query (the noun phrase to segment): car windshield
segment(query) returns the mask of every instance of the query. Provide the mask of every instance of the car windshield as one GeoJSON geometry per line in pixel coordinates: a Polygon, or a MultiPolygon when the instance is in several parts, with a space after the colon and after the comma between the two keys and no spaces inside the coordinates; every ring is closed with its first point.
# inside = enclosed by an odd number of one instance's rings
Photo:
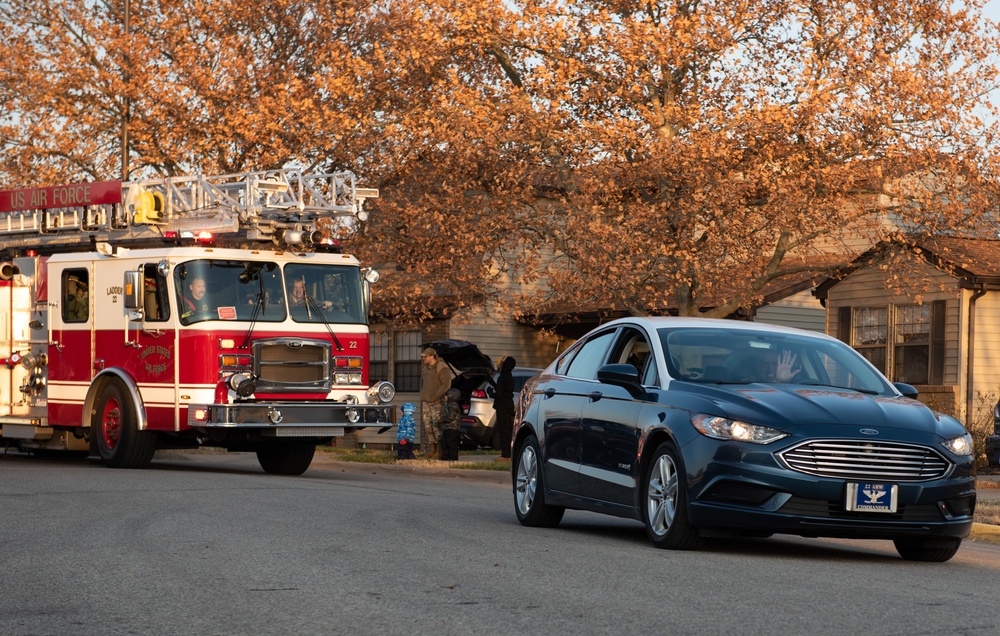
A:
{"type": "Polygon", "coordinates": [[[718,384],[789,383],[847,388],[873,394],[891,394],[889,383],[855,351],[839,341],[802,334],[787,334],[746,329],[664,328],[658,334],[666,357],[669,374],[674,378],[687,381],[718,384]]]}

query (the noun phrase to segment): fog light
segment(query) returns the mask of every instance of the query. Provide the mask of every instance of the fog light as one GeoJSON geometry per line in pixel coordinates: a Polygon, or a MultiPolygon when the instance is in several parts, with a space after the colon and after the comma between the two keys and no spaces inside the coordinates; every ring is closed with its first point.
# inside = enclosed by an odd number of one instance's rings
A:
{"type": "Polygon", "coordinates": [[[256,387],[252,379],[242,374],[234,374],[227,379],[227,386],[241,397],[245,398],[251,396],[255,391],[256,387]]]}
{"type": "Polygon", "coordinates": [[[395,388],[389,381],[382,381],[369,388],[368,393],[369,397],[383,403],[391,402],[395,396],[395,388]]]}
{"type": "Polygon", "coordinates": [[[353,424],[360,422],[360,413],[358,409],[354,408],[348,408],[346,411],[346,417],[349,422],[353,424]]]}

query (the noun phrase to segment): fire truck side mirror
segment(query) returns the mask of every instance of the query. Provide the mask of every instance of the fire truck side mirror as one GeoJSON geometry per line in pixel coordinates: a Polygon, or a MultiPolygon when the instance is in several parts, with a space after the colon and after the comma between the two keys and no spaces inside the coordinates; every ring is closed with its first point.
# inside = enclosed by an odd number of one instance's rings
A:
{"type": "Polygon", "coordinates": [[[140,320],[143,306],[142,276],[140,271],[134,270],[125,271],[124,282],[124,304],[126,309],[133,310],[131,314],[138,314],[140,320]]]}

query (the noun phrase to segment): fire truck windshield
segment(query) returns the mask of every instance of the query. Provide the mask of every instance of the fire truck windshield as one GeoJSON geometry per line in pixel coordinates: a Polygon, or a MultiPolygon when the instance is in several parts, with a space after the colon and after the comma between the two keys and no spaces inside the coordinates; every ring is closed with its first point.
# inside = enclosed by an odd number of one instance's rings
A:
{"type": "Polygon", "coordinates": [[[364,324],[366,320],[362,299],[362,284],[359,270],[355,267],[315,264],[285,264],[284,275],[288,298],[289,313],[295,322],[316,322],[364,324]]]}
{"type": "Polygon", "coordinates": [[[257,322],[283,322],[287,315],[283,301],[280,269],[276,263],[270,262],[215,260],[196,260],[179,264],[173,271],[181,323],[186,325],[207,320],[250,320],[254,315],[256,305],[260,305],[256,317],[257,322]]]}
{"type": "Polygon", "coordinates": [[[225,320],[267,322],[281,322],[290,316],[295,322],[316,323],[365,324],[366,318],[360,272],[356,267],[320,264],[285,264],[283,271],[275,262],[218,260],[201,259],[177,264],[173,273],[181,324],[187,325],[208,320],[225,320]]]}

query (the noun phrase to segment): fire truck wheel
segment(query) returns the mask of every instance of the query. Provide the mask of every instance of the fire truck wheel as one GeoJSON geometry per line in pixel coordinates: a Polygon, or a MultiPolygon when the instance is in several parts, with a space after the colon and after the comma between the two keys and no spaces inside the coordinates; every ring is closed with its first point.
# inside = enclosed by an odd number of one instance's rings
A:
{"type": "Polygon", "coordinates": [[[301,475],[309,468],[315,452],[316,442],[288,442],[278,443],[257,451],[258,461],[265,472],[269,474],[294,475],[301,475]]]}
{"type": "Polygon", "coordinates": [[[96,403],[97,407],[91,425],[92,442],[96,447],[98,454],[107,466],[118,468],[142,468],[150,463],[156,448],[155,433],[137,430],[137,417],[126,390],[119,381],[112,381],[105,384],[96,403]]]}

